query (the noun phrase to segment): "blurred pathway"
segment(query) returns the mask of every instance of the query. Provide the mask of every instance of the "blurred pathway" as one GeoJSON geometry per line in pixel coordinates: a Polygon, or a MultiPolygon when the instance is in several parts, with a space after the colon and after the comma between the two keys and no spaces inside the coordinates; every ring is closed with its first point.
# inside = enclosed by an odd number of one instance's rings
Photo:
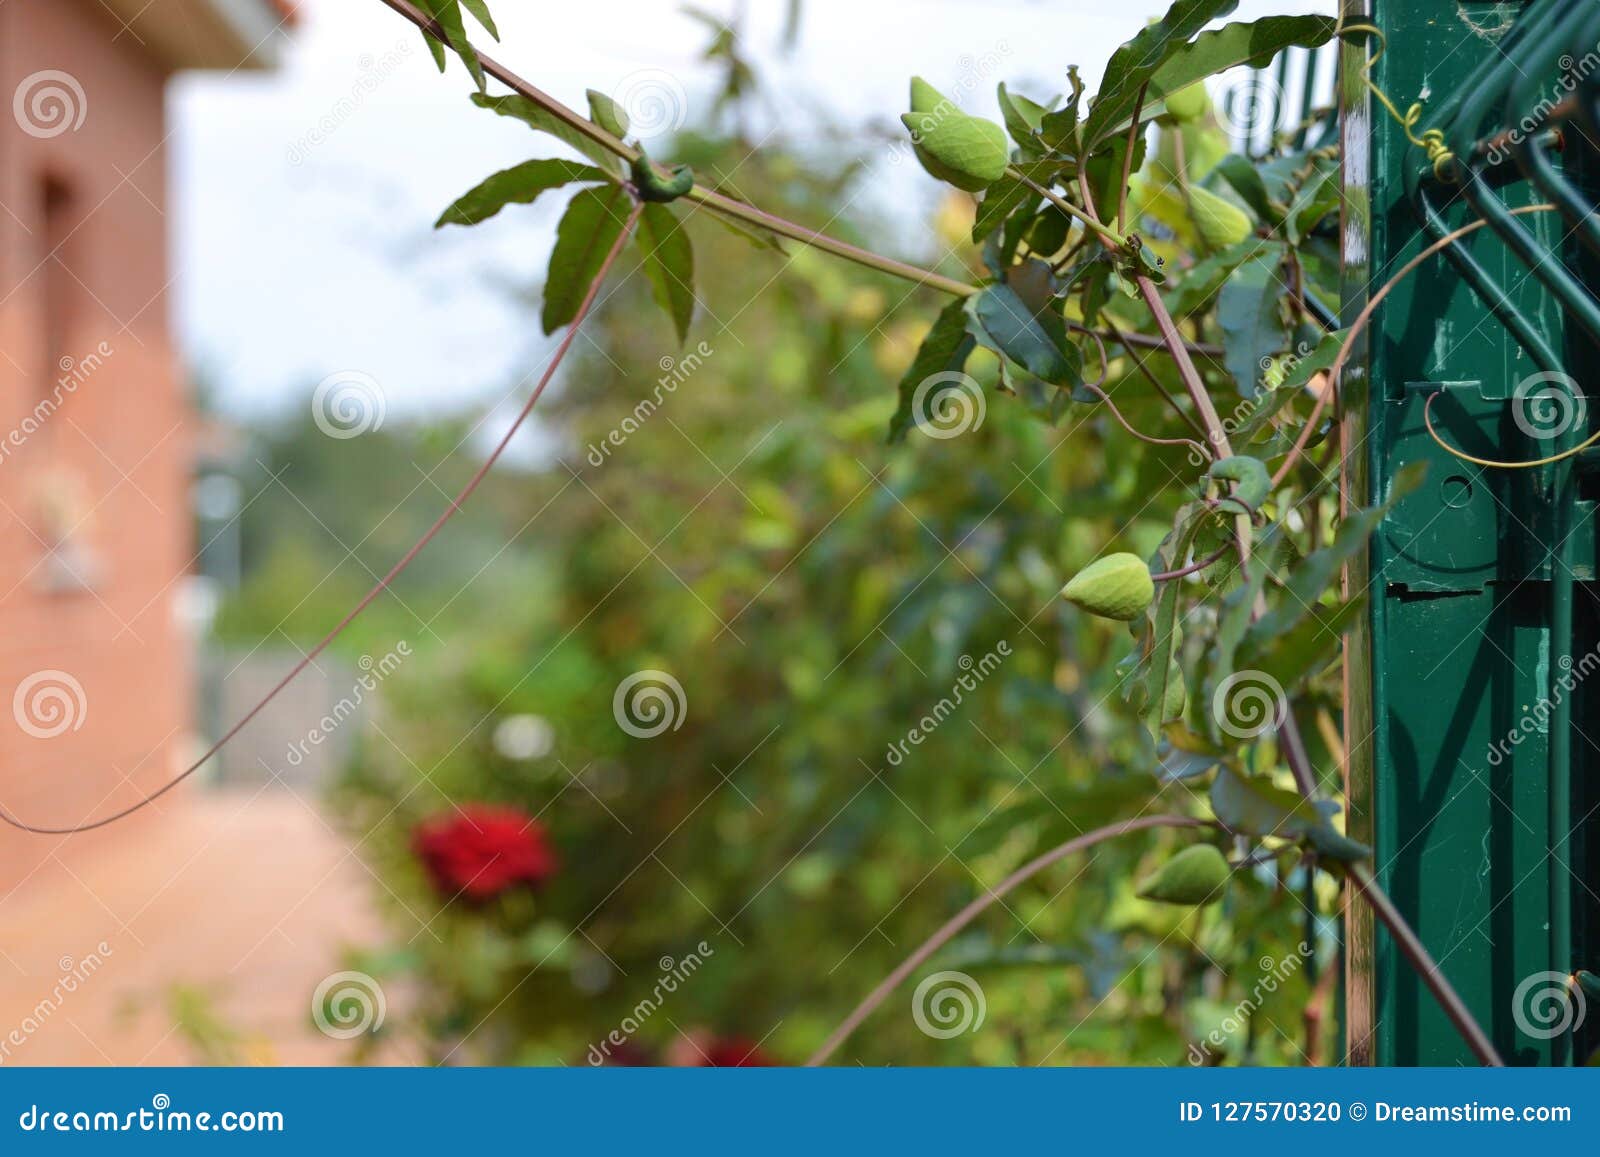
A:
{"type": "MultiPolygon", "coordinates": [[[[0,1065],[192,1064],[206,1059],[175,1026],[172,993],[182,985],[191,1022],[210,1029],[247,1064],[338,1064],[352,1057],[352,1043],[328,1038],[316,1030],[310,1015],[312,993],[323,978],[340,969],[344,948],[381,943],[382,933],[371,897],[379,885],[307,801],[282,787],[218,791],[196,786],[173,792],[148,819],[44,844],[32,858],[43,861],[29,873],[27,863],[0,882],[0,1065]]],[[[4,831],[3,840],[31,838],[4,831]]]]}

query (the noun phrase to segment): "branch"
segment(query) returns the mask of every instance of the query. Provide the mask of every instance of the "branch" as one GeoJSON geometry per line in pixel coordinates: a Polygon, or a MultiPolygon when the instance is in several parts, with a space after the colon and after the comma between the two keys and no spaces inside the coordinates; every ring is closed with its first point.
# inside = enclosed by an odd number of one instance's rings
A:
{"type": "MultiPolygon", "coordinates": [[[[912,265],[856,247],[696,184],[684,197],[711,210],[872,269],[959,296],[971,296],[979,291],[976,287],[912,265]]],[[[639,152],[482,52],[476,53],[483,71],[609,152],[630,163],[639,157],[639,152]]],[[[441,43],[447,43],[443,26],[409,0],[380,0],[384,4],[441,43]]]]}
{"type": "Polygon", "coordinates": [[[25,823],[0,806],[0,821],[31,834],[66,835],[79,833],[110,825],[146,807],[194,774],[219,752],[316,659],[401,574],[472,495],[502,455],[531,412],[564,359],[595,302],[599,290],[634,229],[644,206],[636,202],[625,224],[599,268],[563,338],[558,345],[546,369],[513,422],[476,471],[422,536],[322,639],[241,718],[188,767],[154,791],[129,806],[94,821],[66,827],[37,826],[25,823]]]}
{"type": "Polygon", "coordinates": [[[1158,827],[1212,827],[1207,821],[1176,815],[1159,815],[1138,818],[1107,825],[1076,837],[1044,853],[1020,867],[994,887],[972,901],[944,924],[868,994],[806,1062],[807,1067],[819,1066],[828,1059],[862,1022],[912,973],[933,954],[985,910],[1019,885],[1047,867],[1075,853],[1128,833],[1158,827]]]}

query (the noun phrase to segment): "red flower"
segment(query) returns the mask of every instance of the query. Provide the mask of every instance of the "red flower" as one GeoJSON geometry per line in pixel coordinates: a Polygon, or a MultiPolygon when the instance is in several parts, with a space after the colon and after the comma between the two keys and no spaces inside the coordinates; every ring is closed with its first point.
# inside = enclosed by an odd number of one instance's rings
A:
{"type": "Polygon", "coordinates": [[[487,900],[516,885],[539,886],[555,872],[559,862],[543,826],[518,808],[474,803],[453,813],[438,816],[419,825],[413,835],[413,848],[440,892],[452,897],[464,893],[470,900],[487,900]]]}
{"type": "Polygon", "coordinates": [[[777,1063],[759,1049],[756,1043],[741,1037],[727,1037],[714,1039],[705,1049],[704,1065],[711,1067],[772,1067],[777,1063]]]}

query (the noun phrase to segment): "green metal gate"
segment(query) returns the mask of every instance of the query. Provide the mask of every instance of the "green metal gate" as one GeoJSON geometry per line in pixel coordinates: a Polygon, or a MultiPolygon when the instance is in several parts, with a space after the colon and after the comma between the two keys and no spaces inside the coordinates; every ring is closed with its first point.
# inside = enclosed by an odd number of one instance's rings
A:
{"type": "MultiPolygon", "coordinates": [[[[1595,425],[1583,396],[1592,389],[1600,329],[1600,219],[1593,215],[1600,101],[1600,4],[1592,0],[1344,0],[1344,25],[1374,24],[1382,36],[1346,36],[1340,79],[1347,194],[1343,312],[1347,324],[1399,267],[1448,231],[1483,218],[1487,223],[1420,266],[1379,307],[1343,385],[1347,501],[1381,501],[1400,466],[1424,460],[1428,480],[1389,515],[1350,582],[1368,587],[1371,611],[1348,645],[1347,732],[1351,833],[1375,846],[1378,876],[1511,1064],[1570,1064],[1595,1050],[1600,1008],[1583,1022],[1568,979],[1577,968],[1595,969],[1600,948],[1600,840],[1583,840],[1584,823],[1600,802],[1600,621],[1593,517],[1600,481],[1588,452],[1527,470],[1471,463],[1458,454],[1496,462],[1540,460],[1581,444],[1595,425]],[[1408,129],[1373,92],[1391,95],[1398,114],[1420,101],[1422,118],[1408,129]],[[1547,202],[1558,209],[1513,216],[1508,211],[1547,202]],[[1370,90],[1362,79],[1369,52],[1377,56],[1370,90]]],[[[1443,1065],[1474,1062],[1441,1011],[1359,904],[1348,909],[1346,1024],[1351,1063],[1443,1065]]]]}

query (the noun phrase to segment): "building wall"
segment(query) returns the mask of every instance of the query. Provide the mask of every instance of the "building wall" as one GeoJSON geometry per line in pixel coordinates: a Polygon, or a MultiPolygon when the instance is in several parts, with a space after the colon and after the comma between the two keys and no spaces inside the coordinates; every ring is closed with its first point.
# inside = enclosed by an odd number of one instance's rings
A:
{"type": "MultiPolygon", "coordinates": [[[[169,325],[163,68],[94,0],[7,0],[0,4],[0,806],[34,823],[66,826],[126,805],[169,777],[190,751],[190,680],[176,603],[193,550],[187,493],[190,425],[169,325]]],[[[61,842],[0,829],[0,895],[13,887],[61,842]]]]}

